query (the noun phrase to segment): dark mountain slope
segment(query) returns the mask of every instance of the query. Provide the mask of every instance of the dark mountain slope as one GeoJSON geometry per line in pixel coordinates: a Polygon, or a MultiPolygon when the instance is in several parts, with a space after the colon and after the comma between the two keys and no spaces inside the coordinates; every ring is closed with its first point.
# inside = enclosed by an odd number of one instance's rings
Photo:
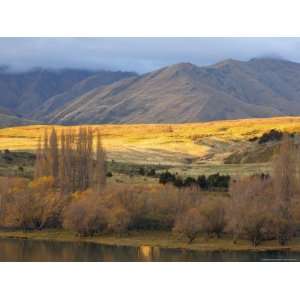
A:
{"type": "Polygon", "coordinates": [[[51,115],[54,115],[68,103],[74,99],[96,88],[99,88],[112,83],[119,80],[136,75],[135,73],[127,72],[116,72],[104,71],[100,71],[96,74],[91,76],[77,83],[69,89],[63,93],[54,96],[49,99],[40,106],[32,115],[33,118],[41,120],[48,121],[51,117],[51,115]]]}
{"type": "Polygon", "coordinates": [[[57,71],[38,69],[37,69],[26,72],[18,73],[12,73],[5,71],[0,73],[0,106],[8,109],[23,116],[28,116],[40,105],[49,98],[70,88],[76,83],[94,74],[95,72],[80,70],[63,70],[57,71]]]}
{"type": "Polygon", "coordinates": [[[71,124],[84,123],[168,123],[191,122],[208,120],[246,118],[257,117],[265,117],[285,115],[295,115],[300,114],[300,65],[292,62],[270,59],[255,59],[245,62],[230,60],[206,67],[200,67],[187,63],[178,64],[144,75],[120,81],[111,85],[96,89],[77,98],[49,118],[50,122],[71,124]]]}
{"type": "Polygon", "coordinates": [[[7,68],[0,68],[0,109],[1,117],[0,124],[11,125],[16,125],[34,123],[33,119],[45,122],[45,116],[62,107],[69,101],[97,87],[100,87],[106,84],[110,84],[120,79],[135,75],[134,73],[124,72],[96,71],[70,69],[56,70],[52,70],[36,69],[25,72],[10,72],[8,67],[7,68]]]}
{"type": "Polygon", "coordinates": [[[35,121],[26,119],[25,118],[21,118],[15,115],[2,113],[0,109],[0,127],[8,127],[26,125],[31,125],[36,123],[35,121]]]}

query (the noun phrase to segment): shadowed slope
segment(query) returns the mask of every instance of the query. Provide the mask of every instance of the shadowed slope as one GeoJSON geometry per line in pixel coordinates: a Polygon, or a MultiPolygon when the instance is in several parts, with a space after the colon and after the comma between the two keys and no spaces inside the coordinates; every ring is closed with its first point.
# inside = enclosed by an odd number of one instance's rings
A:
{"type": "Polygon", "coordinates": [[[170,123],[193,122],[204,120],[232,119],[258,117],[265,117],[285,115],[296,115],[300,113],[300,65],[286,61],[270,59],[254,59],[247,62],[230,60],[208,67],[200,67],[187,63],[178,64],[147,74],[123,80],[108,86],[98,88],[75,99],[61,111],[51,115],[50,122],[70,124],[91,123],[170,123]]]}

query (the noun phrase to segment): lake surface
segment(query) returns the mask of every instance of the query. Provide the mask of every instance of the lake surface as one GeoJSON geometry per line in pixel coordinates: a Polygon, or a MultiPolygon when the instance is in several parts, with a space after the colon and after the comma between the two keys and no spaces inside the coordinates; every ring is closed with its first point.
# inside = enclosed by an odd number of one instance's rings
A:
{"type": "Polygon", "coordinates": [[[107,261],[124,262],[146,261],[169,262],[180,262],[184,261],[201,262],[239,261],[243,262],[254,261],[300,261],[300,253],[290,252],[218,252],[202,252],[186,250],[166,249],[155,247],[144,246],[138,247],[110,246],[90,243],[70,242],[44,241],[40,241],[21,239],[14,239],[0,238],[0,261],[10,261],[14,262],[19,261],[50,261],[57,262],[61,261],[65,262],[70,261],[74,262],[78,261],[95,262],[107,261]]]}

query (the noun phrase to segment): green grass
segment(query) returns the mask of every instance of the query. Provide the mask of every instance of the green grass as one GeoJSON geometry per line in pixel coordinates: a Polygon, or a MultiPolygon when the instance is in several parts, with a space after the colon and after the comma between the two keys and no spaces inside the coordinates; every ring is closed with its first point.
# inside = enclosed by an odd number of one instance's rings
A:
{"type": "Polygon", "coordinates": [[[197,238],[194,242],[190,244],[184,239],[179,239],[170,232],[156,231],[131,232],[127,235],[122,236],[109,234],[93,237],[79,237],[73,232],[62,230],[23,231],[6,231],[2,230],[0,233],[0,238],[14,238],[38,240],[43,240],[77,242],[88,242],[107,245],[126,246],[132,246],[137,247],[146,246],[166,248],[183,249],[201,251],[284,251],[286,250],[298,252],[300,251],[300,238],[292,240],[288,246],[279,246],[276,241],[267,241],[256,247],[253,247],[248,241],[240,240],[234,245],[230,237],[226,237],[219,239],[214,238],[208,240],[202,237],[197,238]]]}

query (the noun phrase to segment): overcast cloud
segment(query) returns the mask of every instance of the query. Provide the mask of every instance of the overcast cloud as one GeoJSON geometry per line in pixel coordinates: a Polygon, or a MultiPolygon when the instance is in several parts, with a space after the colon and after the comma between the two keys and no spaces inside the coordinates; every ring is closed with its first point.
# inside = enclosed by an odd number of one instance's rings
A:
{"type": "Polygon", "coordinates": [[[135,71],[139,73],[147,72],[168,65],[181,62],[189,62],[199,65],[207,65],[229,58],[241,60],[248,60],[254,57],[278,57],[294,61],[300,62],[300,38],[0,38],[0,64],[9,66],[14,70],[25,70],[36,67],[51,68],[80,68],[135,71]]]}

